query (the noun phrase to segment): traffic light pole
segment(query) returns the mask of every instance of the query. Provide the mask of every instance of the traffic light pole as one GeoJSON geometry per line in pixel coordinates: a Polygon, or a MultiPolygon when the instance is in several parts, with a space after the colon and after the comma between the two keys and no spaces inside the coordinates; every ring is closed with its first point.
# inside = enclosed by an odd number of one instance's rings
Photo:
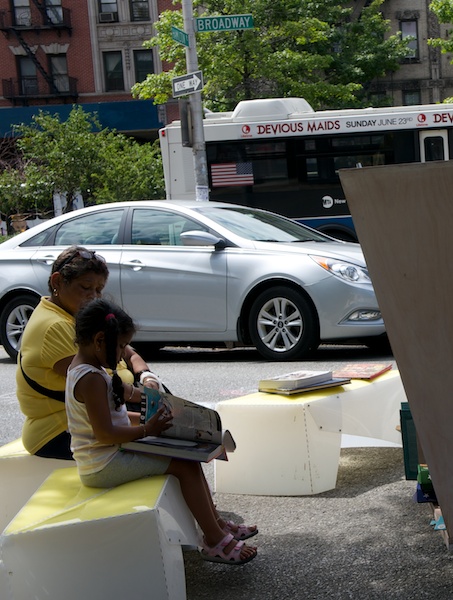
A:
{"type": "MultiPolygon", "coordinates": [[[[209,201],[209,193],[207,163],[203,126],[203,109],[202,105],[201,92],[196,92],[190,95],[190,103],[192,119],[193,135],[193,142],[192,146],[196,189],[196,200],[201,201],[209,201]]],[[[182,11],[184,22],[184,31],[189,35],[189,45],[186,49],[186,58],[187,72],[192,73],[198,71],[198,62],[195,33],[195,27],[193,15],[193,4],[192,0],[182,0],[182,11]]]]}

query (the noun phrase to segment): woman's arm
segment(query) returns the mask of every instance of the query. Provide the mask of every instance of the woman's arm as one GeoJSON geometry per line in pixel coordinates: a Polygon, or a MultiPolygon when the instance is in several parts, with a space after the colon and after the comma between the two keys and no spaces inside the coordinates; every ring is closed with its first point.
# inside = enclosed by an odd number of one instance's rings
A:
{"type": "Polygon", "coordinates": [[[140,383],[154,389],[159,389],[159,378],[149,370],[149,367],[142,357],[128,344],[124,352],[124,359],[131,370],[136,375],[141,374],[140,379],[140,383]]]}
{"type": "Polygon", "coordinates": [[[72,361],[74,357],[75,356],[70,356],[68,357],[64,357],[66,358],[60,360],[54,364],[53,369],[57,374],[66,378],[67,374],[67,370],[72,361]]]}
{"type": "Polygon", "coordinates": [[[129,367],[134,373],[138,373],[141,371],[146,371],[150,369],[147,364],[141,356],[129,345],[124,349],[124,358],[129,367]]]}

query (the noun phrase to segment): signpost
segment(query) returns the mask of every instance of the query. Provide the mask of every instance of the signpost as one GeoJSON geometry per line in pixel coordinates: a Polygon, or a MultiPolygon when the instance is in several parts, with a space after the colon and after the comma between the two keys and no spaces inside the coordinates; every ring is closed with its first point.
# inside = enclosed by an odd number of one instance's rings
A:
{"type": "Polygon", "coordinates": [[[228,15],[218,16],[200,17],[195,19],[195,28],[197,32],[205,32],[228,31],[250,29],[254,28],[253,17],[251,14],[241,14],[239,15],[228,15]]]}
{"type": "Polygon", "coordinates": [[[174,26],[171,26],[171,31],[172,39],[177,42],[187,47],[189,47],[189,38],[188,34],[184,31],[174,26]]]}
{"type": "Polygon", "coordinates": [[[172,89],[174,98],[201,91],[203,87],[203,79],[201,70],[181,76],[172,79],[172,89]]]}
{"type": "Polygon", "coordinates": [[[172,38],[177,42],[186,46],[186,66],[188,74],[181,77],[173,78],[172,83],[173,98],[190,94],[189,102],[192,120],[191,127],[196,196],[196,200],[203,201],[209,201],[208,170],[203,125],[203,110],[200,91],[203,86],[202,72],[198,70],[198,60],[196,46],[196,32],[208,32],[242,30],[254,28],[252,14],[217,16],[194,18],[193,13],[193,0],[181,0],[184,25],[184,31],[172,26],[172,38]]]}

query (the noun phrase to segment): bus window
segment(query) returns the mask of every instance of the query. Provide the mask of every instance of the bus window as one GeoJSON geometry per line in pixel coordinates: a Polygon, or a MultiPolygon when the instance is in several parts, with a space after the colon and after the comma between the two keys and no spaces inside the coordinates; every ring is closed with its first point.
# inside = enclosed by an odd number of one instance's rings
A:
{"type": "Polygon", "coordinates": [[[424,139],[425,161],[445,160],[443,141],[442,137],[430,137],[424,139]]]}
{"type": "Polygon", "coordinates": [[[449,160],[448,143],[448,136],[446,130],[439,130],[435,132],[428,131],[420,132],[420,158],[421,162],[444,160],[449,160]]]}

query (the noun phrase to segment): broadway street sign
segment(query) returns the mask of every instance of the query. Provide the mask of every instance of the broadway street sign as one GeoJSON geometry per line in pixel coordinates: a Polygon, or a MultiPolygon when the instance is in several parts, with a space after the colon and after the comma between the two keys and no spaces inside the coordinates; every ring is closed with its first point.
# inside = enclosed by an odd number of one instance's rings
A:
{"type": "Polygon", "coordinates": [[[201,71],[195,71],[197,72],[190,73],[183,76],[172,78],[172,89],[174,98],[185,95],[194,93],[200,91],[203,87],[203,80],[201,71]]]}
{"type": "Polygon", "coordinates": [[[251,29],[254,27],[252,14],[242,14],[240,15],[215,16],[195,18],[195,22],[196,32],[202,32],[227,31],[251,29]]]}

